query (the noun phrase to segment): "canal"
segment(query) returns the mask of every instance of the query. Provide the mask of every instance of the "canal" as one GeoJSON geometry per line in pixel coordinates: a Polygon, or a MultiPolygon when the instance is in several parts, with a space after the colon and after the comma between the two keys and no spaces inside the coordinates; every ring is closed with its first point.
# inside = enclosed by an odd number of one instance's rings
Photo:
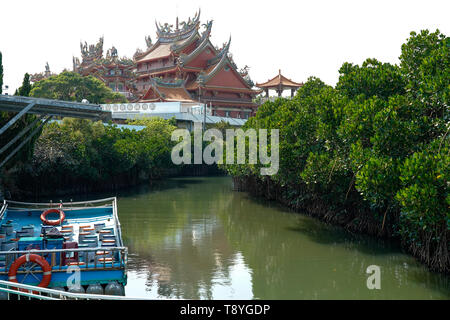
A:
{"type": "Polygon", "coordinates": [[[395,244],[363,236],[353,235],[303,215],[290,212],[272,202],[265,202],[251,197],[246,193],[232,191],[230,177],[209,177],[205,178],[184,178],[170,179],[152,187],[141,187],[118,194],[119,217],[122,225],[124,242],[129,248],[129,268],[126,295],[160,299],[393,299],[450,299],[449,277],[430,273],[395,244]],[[371,265],[378,265],[381,271],[381,290],[368,290],[366,283],[367,279],[366,268],[371,265]]]}

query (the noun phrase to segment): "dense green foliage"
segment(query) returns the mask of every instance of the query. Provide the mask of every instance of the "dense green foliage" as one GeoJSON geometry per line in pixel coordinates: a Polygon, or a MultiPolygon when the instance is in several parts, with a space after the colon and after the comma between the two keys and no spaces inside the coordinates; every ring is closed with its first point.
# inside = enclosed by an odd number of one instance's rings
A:
{"type": "Polygon", "coordinates": [[[24,76],[23,82],[21,87],[17,89],[16,94],[14,95],[22,96],[26,96],[26,97],[30,95],[30,92],[32,88],[32,86],[30,82],[30,76],[27,72],[24,76]]]}
{"type": "Polygon", "coordinates": [[[86,99],[91,103],[99,104],[104,103],[109,103],[126,102],[126,98],[121,94],[114,92],[101,81],[92,76],[82,76],[77,73],[66,71],[62,72],[62,73],[37,82],[33,86],[33,88],[30,93],[30,97],[36,97],[69,101],[76,101],[80,102],[84,99],[86,99]]]}
{"type": "Polygon", "coordinates": [[[368,59],[360,66],[345,62],[339,71],[340,76],[339,81],[336,86],[338,90],[349,97],[354,98],[362,93],[367,97],[376,96],[380,98],[386,99],[395,94],[402,94],[405,90],[405,83],[399,68],[388,63],[382,63],[375,59],[368,59]]]}
{"type": "Polygon", "coordinates": [[[104,185],[119,186],[131,185],[143,180],[159,178],[165,168],[171,167],[170,153],[173,145],[170,141],[171,133],[175,128],[170,121],[157,118],[136,121],[132,124],[143,126],[142,130],[119,128],[115,125],[105,125],[100,122],[92,122],[88,120],[66,118],[61,122],[52,122],[46,126],[36,143],[31,163],[21,174],[22,178],[19,187],[24,190],[30,190],[29,182],[34,181],[43,192],[50,192],[60,189],[67,190],[72,187],[84,190],[100,190],[104,185]]]}
{"type": "Polygon", "coordinates": [[[406,247],[433,269],[449,272],[450,268],[448,246],[450,226],[449,165],[450,140],[449,136],[450,44],[449,38],[437,31],[433,34],[423,30],[419,35],[413,32],[402,48],[399,66],[368,59],[360,66],[345,62],[339,71],[340,77],[335,88],[326,85],[317,78],[310,78],[292,100],[281,99],[261,105],[255,117],[246,122],[245,128],[280,129],[280,166],[277,174],[269,177],[260,175],[261,164],[225,166],[231,174],[244,180],[256,179],[259,185],[277,185],[275,197],[295,208],[303,208],[307,202],[319,199],[345,226],[380,235],[398,235],[406,247]]]}

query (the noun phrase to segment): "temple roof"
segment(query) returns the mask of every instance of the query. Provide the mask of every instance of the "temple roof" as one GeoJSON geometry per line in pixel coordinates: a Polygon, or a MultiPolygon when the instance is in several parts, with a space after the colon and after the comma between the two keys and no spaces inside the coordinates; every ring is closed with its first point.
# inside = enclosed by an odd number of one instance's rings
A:
{"type": "MultiPolygon", "coordinates": [[[[202,25],[204,29],[200,32],[200,12],[186,22],[178,23],[178,17],[175,26],[166,23],[162,25],[157,23],[157,41],[153,44],[147,41],[148,49],[144,52],[136,52],[134,61],[138,64],[170,57],[172,62],[165,64],[155,64],[148,67],[141,68],[137,77],[142,80],[144,88],[149,80],[150,88],[146,89],[146,93],[141,97],[141,101],[194,101],[189,92],[193,92],[200,87],[209,91],[235,93],[239,94],[237,98],[218,97],[214,99],[222,103],[232,103],[237,105],[241,103],[250,104],[249,98],[263,90],[252,90],[254,84],[248,76],[248,72],[244,73],[238,70],[229,51],[232,38],[219,49],[211,43],[210,38],[213,21],[208,21],[202,25]],[[165,83],[159,78],[154,77],[161,74],[166,79],[181,78],[185,81],[180,80],[169,83],[165,83]],[[179,85],[178,81],[184,82],[179,85]]],[[[214,96],[218,95],[213,92],[214,96]]]]}
{"type": "Polygon", "coordinates": [[[152,60],[170,56],[171,52],[170,48],[172,44],[168,43],[163,43],[157,42],[146,55],[143,56],[138,59],[140,61],[152,60]]]}
{"type": "MultiPolygon", "coordinates": [[[[205,48],[209,45],[211,49],[215,52],[215,50],[214,46],[210,43],[209,39],[211,32],[212,25],[212,21],[208,21],[206,25],[206,29],[203,33],[201,37],[199,37],[199,43],[195,49],[188,55],[181,55],[180,57],[180,61],[181,65],[184,65],[191,61],[202,52],[204,48],[205,48]]],[[[171,46],[173,50],[174,46],[176,48],[182,47],[184,45],[177,45],[179,44],[171,46]]],[[[189,39],[185,40],[188,41],[189,39]]]]}
{"type": "Polygon", "coordinates": [[[216,57],[208,61],[209,66],[204,72],[204,73],[199,75],[198,77],[198,81],[204,84],[205,84],[223,67],[224,67],[227,62],[231,64],[228,58],[228,53],[231,41],[231,35],[230,38],[228,42],[224,47],[216,56],[216,57]]]}
{"type": "Polygon", "coordinates": [[[266,88],[268,89],[273,88],[286,87],[297,88],[301,87],[304,83],[298,83],[291,80],[285,77],[281,74],[281,70],[279,70],[279,74],[266,82],[262,83],[257,83],[256,86],[260,88],[266,88]]]}
{"type": "Polygon", "coordinates": [[[181,41],[176,42],[172,43],[170,49],[174,52],[180,52],[191,44],[196,40],[200,38],[200,36],[198,32],[193,32],[189,37],[181,41]]]}
{"type": "Polygon", "coordinates": [[[258,93],[257,91],[252,90],[253,83],[252,85],[245,79],[242,76],[236,69],[236,65],[231,61],[228,54],[231,42],[231,35],[228,43],[224,46],[216,56],[216,57],[208,61],[209,66],[205,69],[203,73],[199,74],[197,78],[197,83],[206,88],[209,81],[215,77],[221,70],[227,66],[231,69],[235,76],[244,86],[244,88],[237,88],[233,91],[245,92],[258,93]]]}
{"type": "MultiPolygon", "coordinates": [[[[180,37],[173,38],[169,41],[167,38],[164,40],[160,37],[157,42],[144,53],[137,56],[136,60],[140,62],[153,60],[162,58],[169,57],[172,53],[177,54],[196,40],[200,41],[199,45],[196,48],[191,54],[187,55],[182,55],[182,62],[186,63],[194,58],[203,48],[209,42],[209,38],[211,31],[212,25],[212,21],[210,21],[206,24],[206,28],[201,37],[197,31],[198,30],[197,26],[190,35],[180,40],[180,37]]],[[[210,43],[210,45],[214,50],[214,48],[210,43]]]]}
{"type": "Polygon", "coordinates": [[[180,81],[176,83],[165,83],[155,78],[152,78],[152,84],[145,94],[141,100],[143,102],[160,101],[164,101],[195,102],[190,95],[186,90],[184,85],[184,81],[180,81]]]}

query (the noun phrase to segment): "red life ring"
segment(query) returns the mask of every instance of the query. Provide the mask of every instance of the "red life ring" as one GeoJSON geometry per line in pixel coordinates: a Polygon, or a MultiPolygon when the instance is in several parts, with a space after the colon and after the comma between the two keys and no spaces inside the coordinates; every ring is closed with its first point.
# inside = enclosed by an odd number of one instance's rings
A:
{"type": "MultiPolygon", "coordinates": [[[[44,288],[48,286],[50,282],[51,278],[51,268],[47,261],[42,257],[36,254],[26,254],[21,256],[13,262],[9,270],[8,275],[8,279],[10,282],[14,282],[18,283],[16,276],[19,268],[21,266],[25,263],[30,261],[40,265],[43,271],[43,277],[41,281],[38,286],[44,288]]],[[[28,292],[28,290],[20,289],[20,291],[28,292]]]]}
{"type": "Polygon", "coordinates": [[[40,218],[45,225],[61,225],[65,218],[65,213],[60,209],[50,209],[45,211],[41,214],[40,218]],[[50,213],[59,213],[60,217],[58,220],[47,220],[46,216],[50,213]]]}

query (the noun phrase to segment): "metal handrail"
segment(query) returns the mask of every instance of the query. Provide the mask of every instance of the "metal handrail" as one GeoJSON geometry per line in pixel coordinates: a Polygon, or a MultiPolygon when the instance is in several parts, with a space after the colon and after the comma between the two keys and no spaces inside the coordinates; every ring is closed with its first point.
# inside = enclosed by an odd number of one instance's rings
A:
{"type": "MultiPolygon", "coordinates": [[[[123,268],[126,273],[126,269],[128,250],[126,247],[97,247],[95,248],[82,248],[60,249],[32,250],[23,250],[0,251],[0,255],[11,256],[17,257],[17,256],[29,254],[36,254],[42,256],[46,254],[55,254],[59,254],[59,265],[52,266],[52,272],[55,271],[55,272],[59,271],[64,270],[63,268],[62,261],[63,254],[79,252],[80,253],[85,253],[85,258],[88,253],[94,253],[98,251],[110,251],[113,256],[115,252],[119,252],[120,255],[118,261],[106,262],[106,259],[102,262],[97,262],[95,258],[93,263],[85,262],[85,265],[79,265],[80,270],[86,269],[95,270],[103,268],[104,269],[112,269],[123,268]],[[117,262],[119,266],[115,265],[117,262]]],[[[8,273],[6,272],[7,266],[5,266],[5,271],[0,271],[0,274],[8,273]]]]}
{"type": "Polygon", "coordinates": [[[42,253],[65,252],[73,252],[94,251],[105,251],[103,250],[109,251],[113,249],[118,250],[124,251],[127,250],[127,247],[97,247],[95,248],[83,248],[61,249],[50,249],[40,250],[42,249],[36,250],[24,250],[18,251],[20,250],[14,251],[0,251],[0,254],[12,253],[21,254],[35,253],[38,254],[42,253]]]}
{"type": "Polygon", "coordinates": [[[114,196],[113,205],[113,214],[115,225],[116,233],[118,236],[119,243],[117,243],[121,246],[123,246],[122,239],[121,229],[121,225],[118,217],[117,206],[117,200],[114,196]]]}
{"type": "MultiPolygon", "coordinates": [[[[39,208],[33,207],[9,207],[8,210],[11,211],[44,211],[48,209],[53,209],[57,207],[55,206],[51,207],[43,207],[39,208]]],[[[65,211],[82,210],[89,208],[104,208],[113,207],[110,205],[103,205],[105,206],[85,207],[71,207],[67,206],[62,208],[64,212],[65,211]]]]}
{"type": "MultiPolygon", "coordinates": [[[[65,204],[77,205],[82,204],[97,203],[102,202],[113,201],[117,198],[115,197],[111,197],[109,198],[94,200],[85,201],[75,202],[63,202],[63,206],[65,204]]],[[[53,203],[40,203],[22,202],[10,200],[5,200],[5,203],[15,204],[30,205],[40,206],[45,205],[54,205],[58,204],[57,202],[53,203]]]]}
{"type": "Polygon", "coordinates": [[[150,300],[145,298],[118,296],[106,295],[75,293],[68,292],[45,288],[34,286],[13,282],[8,281],[0,280],[0,291],[29,297],[44,300],[65,300],[69,299],[82,300],[150,300]],[[17,289],[23,289],[29,292],[24,292],[17,289]],[[50,295],[51,296],[42,296],[43,293],[50,295]],[[55,296],[59,298],[55,298],[55,296]]]}

